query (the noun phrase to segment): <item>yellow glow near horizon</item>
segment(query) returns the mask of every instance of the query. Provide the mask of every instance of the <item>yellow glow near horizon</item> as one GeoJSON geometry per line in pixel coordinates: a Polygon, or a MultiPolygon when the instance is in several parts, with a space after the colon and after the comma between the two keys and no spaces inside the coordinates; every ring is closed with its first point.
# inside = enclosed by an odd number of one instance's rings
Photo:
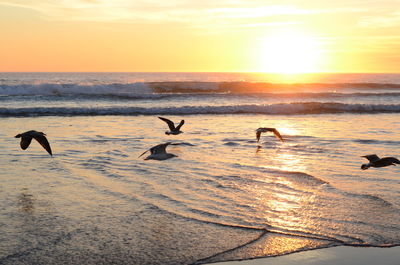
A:
{"type": "Polygon", "coordinates": [[[279,34],[267,37],[262,44],[262,57],[261,68],[266,72],[291,74],[296,73],[305,73],[318,72],[317,64],[320,52],[317,41],[311,37],[293,32],[284,32],[279,34]]]}

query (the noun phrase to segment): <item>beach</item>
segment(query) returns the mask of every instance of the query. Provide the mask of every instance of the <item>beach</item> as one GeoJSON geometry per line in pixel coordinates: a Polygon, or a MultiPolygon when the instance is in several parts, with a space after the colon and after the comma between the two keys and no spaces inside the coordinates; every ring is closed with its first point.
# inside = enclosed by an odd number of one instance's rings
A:
{"type": "Polygon", "coordinates": [[[45,73],[2,73],[0,84],[0,147],[1,151],[0,222],[0,264],[202,264],[221,262],[225,264],[374,264],[377,259],[382,264],[396,264],[400,235],[400,193],[399,166],[362,170],[361,165],[369,162],[362,156],[370,154],[399,157],[400,135],[399,75],[327,75],[313,84],[289,85],[298,91],[279,93],[270,92],[274,85],[258,75],[246,75],[246,82],[238,81],[244,74],[126,73],[45,73]],[[26,150],[22,150],[16,135],[31,130],[45,132],[53,152],[51,157],[35,139],[26,150]],[[151,147],[166,142],[176,143],[165,150],[177,156],[164,161],[144,160],[140,155],[151,147]],[[158,116],[177,122],[185,121],[180,135],[167,135],[168,127],[158,116]],[[266,131],[256,140],[256,129],[261,127],[278,128],[283,141],[266,131]],[[247,87],[257,87],[256,91],[245,92],[247,87]],[[264,84],[267,92],[259,92],[264,84]]]}

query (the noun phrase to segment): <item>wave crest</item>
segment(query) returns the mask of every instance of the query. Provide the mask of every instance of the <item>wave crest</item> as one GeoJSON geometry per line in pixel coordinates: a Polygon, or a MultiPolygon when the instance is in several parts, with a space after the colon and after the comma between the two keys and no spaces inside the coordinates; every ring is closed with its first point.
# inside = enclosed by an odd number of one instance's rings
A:
{"type": "Polygon", "coordinates": [[[257,114],[280,115],[326,114],[349,113],[369,114],[386,113],[400,113],[400,104],[384,105],[386,104],[356,104],[309,102],[302,103],[288,103],[265,105],[259,105],[255,104],[247,105],[207,106],[193,106],[171,107],[154,107],[150,108],[140,107],[127,107],[123,106],[119,107],[56,107],[24,108],[0,108],[0,116],[6,117],[33,116],[88,116],[111,115],[184,115],[207,114],[257,114]]]}
{"type": "Polygon", "coordinates": [[[348,90],[355,91],[365,90],[369,92],[378,92],[382,90],[395,91],[400,90],[400,84],[392,83],[289,83],[247,82],[192,82],[184,81],[182,82],[145,82],[123,83],[99,84],[84,84],[74,83],[60,84],[50,83],[34,84],[0,85],[0,95],[16,96],[17,95],[72,95],[70,94],[85,95],[137,95],[145,93],[260,93],[313,92],[344,91],[348,90]]]}

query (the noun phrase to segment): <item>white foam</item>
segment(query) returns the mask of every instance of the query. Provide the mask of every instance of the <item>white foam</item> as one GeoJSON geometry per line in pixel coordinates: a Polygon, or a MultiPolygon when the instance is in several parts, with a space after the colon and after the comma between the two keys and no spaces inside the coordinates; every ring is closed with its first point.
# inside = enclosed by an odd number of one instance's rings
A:
{"type": "Polygon", "coordinates": [[[4,85],[0,86],[0,95],[7,95],[11,96],[24,95],[69,95],[73,94],[106,95],[135,95],[145,93],[153,93],[152,89],[145,83],[139,82],[138,83],[126,84],[108,84],[100,85],[102,84],[92,85],[64,84],[34,84],[8,85],[4,85]]]}
{"type": "Polygon", "coordinates": [[[23,95],[69,95],[73,94],[108,95],[128,95],[128,96],[153,93],[263,93],[267,92],[272,93],[278,93],[309,92],[316,93],[338,91],[350,93],[365,91],[372,93],[389,93],[398,92],[400,88],[400,84],[344,84],[340,83],[334,84],[281,84],[263,83],[241,82],[185,82],[144,82],[122,83],[107,83],[103,84],[93,83],[50,83],[16,84],[10,85],[4,84],[0,85],[0,95],[12,96],[23,95]]]}
{"type": "Polygon", "coordinates": [[[28,108],[0,108],[0,116],[61,116],[112,115],[184,115],[207,114],[258,114],[281,115],[317,114],[342,113],[400,113],[400,104],[385,105],[383,104],[353,104],[331,103],[309,102],[303,103],[288,103],[265,105],[256,105],[258,104],[246,105],[216,106],[194,106],[172,107],[153,107],[149,108],[143,107],[127,107],[123,106],[117,107],[52,107],[28,108]]]}

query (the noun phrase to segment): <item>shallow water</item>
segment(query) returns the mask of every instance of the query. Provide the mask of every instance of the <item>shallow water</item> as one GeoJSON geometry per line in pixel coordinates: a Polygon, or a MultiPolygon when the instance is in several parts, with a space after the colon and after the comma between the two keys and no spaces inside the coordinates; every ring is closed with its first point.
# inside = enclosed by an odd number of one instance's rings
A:
{"type": "MultiPolygon", "coordinates": [[[[341,245],[366,246],[400,246],[400,167],[372,168],[364,171],[359,168],[366,160],[361,155],[376,153],[381,156],[397,156],[400,143],[400,123],[397,113],[356,114],[347,112],[339,114],[277,114],[218,114],[168,115],[174,122],[185,118],[184,133],[176,136],[165,136],[166,124],[153,115],[36,115],[32,117],[3,116],[0,120],[1,171],[0,206],[0,264],[50,263],[75,264],[192,264],[278,255],[314,248],[341,245]],[[50,157],[35,140],[24,152],[13,135],[32,129],[46,132],[55,156],[50,157]],[[187,145],[169,146],[167,150],[179,156],[165,161],[146,161],[137,157],[150,147],[167,141],[191,143],[187,145]],[[259,127],[277,127],[286,141],[281,142],[269,134],[263,134],[259,143],[256,142],[254,130],[259,127]]],[[[189,104],[209,105],[213,96],[197,99],[195,95],[178,99],[173,97],[172,102],[182,100],[182,106],[189,104]]],[[[105,103],[125,106],[125,100],[108,98],[97,103],[103,109],[105,103]]],[[[25,108],[14,96],[5,96],[10,108],[25,108]]],[[[79,104],[66,95],[58,102],[50,97],[49,104],[79,104]]],[[[138,103],[146,108],[159,102],[141,99],[138,103]]],[[[95,105],[96,99],[90,98],[81,101],[95,105]]],[[[224,99],[231,104],[238,104],[235,100],[224,99]]],[[[41,100],[31,100],[32,104],[39,104],[41,100]]],[[[279,96],[274,102],[278,103],[283,100],[279,96]]]]}

